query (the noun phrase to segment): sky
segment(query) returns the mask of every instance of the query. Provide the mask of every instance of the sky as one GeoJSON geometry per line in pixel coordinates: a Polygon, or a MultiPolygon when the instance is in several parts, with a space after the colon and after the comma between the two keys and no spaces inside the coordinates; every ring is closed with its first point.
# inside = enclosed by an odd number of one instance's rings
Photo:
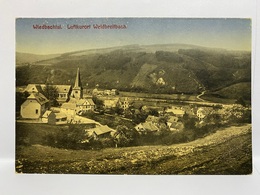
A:
{"type": "Polygon", "coordinates": [[[231,50],[240,50],[251,51],[251,19],[237,19],[191,18],[16,18],[16,51],[20,52],[38,54],[55,54],[90,49],[101,48],[137,44],[142,45],[165,44],[173,44],[178,43],[185,44],[189,44],[214,48],[221,48],[231,50]],[[121,25],[127,28],[119,29],[94,29],[93,25],[104,25],[121,25]],[[37,25],[46,25],[50,26],[55,25],[61,25],[61,29],[33,29],[37,25]],[[67,28],[74,25],[90,25],[89,29],[69,29],[67,28]]]}

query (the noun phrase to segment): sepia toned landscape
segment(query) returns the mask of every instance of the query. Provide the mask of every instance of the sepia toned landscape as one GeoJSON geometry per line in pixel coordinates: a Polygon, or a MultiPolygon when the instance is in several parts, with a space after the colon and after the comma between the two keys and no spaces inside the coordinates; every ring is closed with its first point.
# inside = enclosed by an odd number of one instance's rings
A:
{"type": "Polygon", "coordinates": [[[88,174],[122,174],[173,175],[182,174],[228,175],[251,174],[252,168],[251,85],[251,21],[247,19],[220,19],[120,18],[106,19],[102,18],[88,19],[20,19],[16,21],[16,147],[16,158],[15,169],[17,173],[88,174]],[[38,25],[37,29],[32,26],[38,25]]]}

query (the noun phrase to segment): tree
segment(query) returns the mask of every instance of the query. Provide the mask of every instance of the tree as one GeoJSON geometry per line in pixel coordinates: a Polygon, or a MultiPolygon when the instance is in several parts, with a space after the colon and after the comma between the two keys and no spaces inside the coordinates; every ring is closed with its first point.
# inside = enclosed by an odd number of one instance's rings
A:
{"type": "Polygon", "coordinates": [[[141,113],[135,114],[133,115],[133,119],[132,119],[135,124],[139,124],[140,123],[145,122],[145,121],[147,117],[149,115],[144,112],[139,112],[141,113]]]}
{"type": "Polygon", "coordinates": [[[45,140],[47,145],[60,148],[73,149],[83,149],[88,147],[88,143],[83,144],[82,141],[84,141],[86,138],[86,133],[83,127],[79,125],[70,125],[67,127],[61,127],[58,131],[51,134],[46,135],[45,140]]]}
{"type": "Polygon", "coordinates": [[[188,130],[194,130],[196,128],[196,124],[198,121],[198,119],[197,118],[189,117],[186,113],[183,117],[183,121],[185,129],[188,130]]]}
{"type": "Polygon", "coordinates": [[[155,109],[151,108],[148,113],[149,115],[156,116],[158,117],[159,115],[158,111],[155,109]]]}
{"type": "Polygon", "coordinates": [[[116,144],[116,148],[117,146],[124,147],[132,145],[138,134],[135,130],[129,129],[127,126],[123,125],[118,125],[116,129],[116,132],[114,136],[114,140],[116,144]]]}
{"type": "Polygon", "coordinates": [[[45,97],[49,100],[48,107],[50,108],[52,106],[57,106],[59,105],[57,100],[58,96],[58,92],[57,88],[51,85],[47,84],[43,90],[43,93],[45,97]]]}
{"type": "Polygon", "coordinates": [[[92,99],[95,104],[97,109],[103,109],[104,104],[103,100],[100,99],[95,96],[94,95],[92,99]]]}

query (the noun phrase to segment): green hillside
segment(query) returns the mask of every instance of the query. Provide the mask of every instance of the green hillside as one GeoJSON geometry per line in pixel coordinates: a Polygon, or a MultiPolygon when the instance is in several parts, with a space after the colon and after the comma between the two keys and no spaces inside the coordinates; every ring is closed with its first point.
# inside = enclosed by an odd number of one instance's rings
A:
{"type": "MultiPolygon", "coordinates": [[[[134,45],[103,49],[70,52],[59,56],[30,63],[26,66],[16,67],[16,86],[26,85],[30,83],[44,83],[47,81],[56,84],[73,84],[77,67],[80,68],[83,86],[85,88],[94,88],[97,84],[101,88],[116,88],[120,90],[131,91],[155,93],[184,93],[197,94],[204,90],[213,91],[219,90],[235,83],[246,82],[251,82],[251,52],[238,52],[180,44],[170,44],[166,45],[156,45],[144,46],[134,45]]],[[[17,56],[18,61],[22,56],[17,56]]]]}
{"type": "Polygon", "coordinates": [[[243,98],[245,100],[250,100],[251,98],[251,83],[249,82],[244,82],[242,83],[238,83],[224,88],[220,90],[213,93],[214,94],[219,96],[220,97],[231,99],[236,99],[243,98]]]}

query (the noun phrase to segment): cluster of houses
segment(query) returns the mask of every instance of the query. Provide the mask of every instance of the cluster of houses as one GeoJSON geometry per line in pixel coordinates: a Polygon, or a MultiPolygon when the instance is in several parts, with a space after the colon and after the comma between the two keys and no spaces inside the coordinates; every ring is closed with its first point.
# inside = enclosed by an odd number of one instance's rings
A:
{"type": "Polygon", "coordinates": [[[197,118],[199,121],[199,123],[203,123],[207,116],[212,112],[213,108],[211,107],[199,107],[201,108],[186,106],[173,106],[167,109],[158,113],[161,116],[154,116],[150,115],[146,118],[145,122],[139,124],[135,126],[135,129],[141,134],[145,134],[148,132],[155,132],[159,131],[164,128],[168,129],[168,130],[177,132],[183,130],[184,128],[183,118],[186,113],[190,118],[197,118]],[[165,120],[159,120],[163,118],[165,120]]]}
{"type": "MultiPolygon", "coordinates": [[[[44,89],[48,86],[45,84],[28,84],[24,91],[26,91],[30,94],[26,101],[21,105],[20,114],[23,119],[39,119],[40,122],[52,124],[64,124],[73,122],[75,116],[80,115],[87,111],[94,111],[96,106],[91,97],[83,97],[83,90],[80,77],[80,71],[78,68],[77,72],[74,86],[68,85],[50,85],[57,90],[58,94],[57,101],[59,103],[60,107],[53,107],[48,109],[48,104],[49,100],[43,95],[44,89]]],[[[94,88],[93,93],[94,95],[96,90],[98,93],[103,95],[99,97],[103,102],[105,109],[110,109],[116,107],[122,108],[124,111],[129,108],[129,102],[128,98],[114,96],[118,94],[117,89],[99,91],[94,88]]]]}
{"type": "Polygon", "coordinates": [[[113,97],[115,98],[107,97],[100,97],[101,100],[103,100],[104,107],[105,109],[109,109],[113,108],[118,107],[124,110],[124,111],[128,109],[130,106],[130,102],[128,98],[126,97],[113,97]]]}
{"type": "Polygon", "coordinates": [[[145,122],[139,124],[135,126],[135,129],[141,134],[145,134],[148,132],[156,132],[163,128],[165,129],[166,128],[170,130],[171,131],[180,131],[184,129],[184,125],[182,121],[182,119],[185,113],[185,111],[178,107],[173,107],[169,108],[162,113],[163,112],[160,112],[160,116],[154,116],[150,115],[146,118],[145,122]],[[163,118],[164,118],[164,120],[160,120],[163,118]]]}
{"type": "MultiPolygon", "coordinates": [[[[199,107],[201,108],[186,106],[180,106],[182,107],[175,106],[171,106],[173,107],[166,109],[162,114],[161,112],[159,116],[148,115],[145,121],[146,122],[140,123],[134,127],[137,132],[142,135],[149,133],[157,132],[163,130],[161,129],[166,128],[169,130],[173,132],[178,132],[183,130],[184,129],[183,118],[185,114],[188,114],[190,118],[191,117],[197,118],[201,122],[213,111],[212,107],[199,107]],[[162,118],[167,119],[165,120],[161,120],[162,118]]],[[[101,138],[109,138],[113,137],[115,139],[118,137],[122,136],[120,133],[113,129],[105,125],[106,126],[97,126],[94,128],[84,130],[86,131],[86,139],[82,142],[88,142],[91,140],[97,140],[101,138]]]]}
{"type": "Polygon", "coordinates": [[[95,96],[112,96],[119,95],[119,93],[117,89],[113,89],[109,90],[108,89],[104,90],[100,90],[96,88],[92,91],[92,95],[95,96]]]}
{"type": "MultiPolygon", "coordinates": [[[[47,85],[43,84],[28,84],[24,91],[26,91],[30,94],[21,106],[20,114],[23,119],[39,119],[37,120],[43,123],[54,124],[56,125],[61,124],[73,123],[77,117],[87,111],[94,111],[95,107],[96,106],[91,97],[87,98],[83,98],[83,90],[80,77],[80,72],[78,68],[74,86],[68,85],[51,85],[57,89],[58,95],[57,100],[60,105],[59,107],[48,108],[47,104],[49,101],[43,94],[44,89],[47,85]]],[[[159,131],[163,128],[166,128],[172,131],[180,131],[184,129],[183,118],[185,114],[187,114],[192,117],[197,117],[202,122],[210,112],[212,108],[206,107],[195,108],[188,106],[177,107],[179,106],[173,106],[161,112],[159,112],[160,116],[155,116],[149,115],[144,122],[135,126],[135,128],[140,134],[144,134],[148,132],[155,132],[159,131]],[[165,120],[161,120],[162,116],[165,120]]],[[[93,90],[93,95],[98,96],[103,102],[105,109],[110,109],[115,107],[119,107],[125,111],[130,108],[130,100],[126,97],[120,97],[116,96],[118,93],[116,89],[100,91],[96,89],[93,90]]],[[[117,131],[105,125],[105,126],[99,124],[95,121],[86,118],[83,120],[90,120],[90,123],[98,124],[94,128],[86,130],[88,140],[93,139],[97,139],[100,137],[115,136],[116,132],[117,131]]]]}
{"type": "Polygon", "coordinates": [[[30,94],[26,101],[21,105],[20,115],[24,119],[40,119],[43,123],[56,124],[64,124],[72,121],[75,116],[83,113],[89,110],[93,111],[95,108],[95,104],[91,98],[83,98],[83,89],[81,83],[80,76],[80,72],[78,68],[75,83],[73,87],[69,85],[51,85],[56,88],[58,93],[57,101],[62,106],[48,109],[47,104],[49,101],[43,94],[44,88],[47,86],[44,84],[28,84],[24,91],[26,91],[30,94]]]}

